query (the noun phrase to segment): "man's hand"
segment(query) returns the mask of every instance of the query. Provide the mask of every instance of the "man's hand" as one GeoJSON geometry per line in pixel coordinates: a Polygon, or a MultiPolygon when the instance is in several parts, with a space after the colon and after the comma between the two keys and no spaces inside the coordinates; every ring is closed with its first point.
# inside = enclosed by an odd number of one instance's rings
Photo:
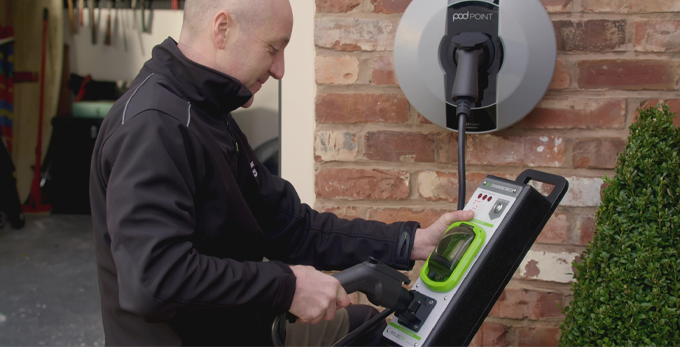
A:
{"type": "Polygon", "coordinates": [[[415,237],[414,244],[411,255],[411,260],[426,260],[432,252],[443,236],[448,227],[455,222],[471,220],[474,216],[474,212],[470,211],[456,211],[456,212],[443,214],[439,219],[426,229],[417,229],[415,237]]]}
{"type": "Polygon", "coordinates": [[[346,307],[350,305],[350,299],[338,280],[331,276],[318,271],[312,267],[308,266],[290,266],[296,277],[296,289],[289,312],[297,316],[300,322],[315,324],[323,320],[332,320],[335,316],[337,310],[346,307]]]}

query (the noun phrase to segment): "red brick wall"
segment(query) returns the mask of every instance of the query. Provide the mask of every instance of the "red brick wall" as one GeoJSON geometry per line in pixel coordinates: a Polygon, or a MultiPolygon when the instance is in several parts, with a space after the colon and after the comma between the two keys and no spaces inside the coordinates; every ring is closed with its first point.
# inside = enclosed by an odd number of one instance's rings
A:
{"type": "MultiPolygon", "coordinates": [[[[543,346],[556,345],[562,316],[559,306],[570,302],[571,261],[583,251],[593,233],[595,208],[599,202],[603,175],[612,175],[617,153],[624,149],[627,130],[639,105],[666,100],[676,112],[680,111],[680,0],[542,0],[554,22],[559,52],[556,72],[549,92],[533,113],[517,125],[491,135],[471,136],[468,141],[468,193],[472,191],[488,173],[513,179],[528,167],[566,176],[572,185],[569,192],[496,305],[474,341],[474,345],[500,345],[543,346]]],[[[457,135],[426,121],[408,102],[400,90],[394,72],[392,53],[395,33],[401,16],[411,0],[316,0],[316,111],[315,160],[317,209],[334,212],[348,218],[362,218],[386,221],[417,220],[427,227],[444,212],[457,209],[457,135]]],[[[409,275],[416,278],[418,267],[409,275]]]]}

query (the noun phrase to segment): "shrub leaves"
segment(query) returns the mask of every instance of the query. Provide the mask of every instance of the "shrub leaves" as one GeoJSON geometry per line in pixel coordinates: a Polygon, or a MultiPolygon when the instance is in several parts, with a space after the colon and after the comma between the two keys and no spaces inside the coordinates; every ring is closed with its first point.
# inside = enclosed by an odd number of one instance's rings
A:
{"type": "Polygon", "coordinates": [[[603,190],[602,201],[596,213],[596,231],[593,239],[581,257],[582,261],[574,263],[576,283],[571,284],[575,299],[564,310],[565,318],[561,325],[562,334],[559,344],[565,346],[680,346],[680,228],[680,129],[673,126],[673,115],[667,105],[641,109],[636,122],[631,125],[626,150],[618,156],[615,178],[604,178],[608,186],[603,190]]]}

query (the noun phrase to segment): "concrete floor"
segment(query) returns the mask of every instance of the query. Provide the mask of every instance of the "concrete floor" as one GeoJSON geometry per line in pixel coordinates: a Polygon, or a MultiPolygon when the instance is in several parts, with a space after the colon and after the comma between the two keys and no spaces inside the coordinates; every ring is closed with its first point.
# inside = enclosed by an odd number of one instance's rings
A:
{"type": "Polygon", "coordinates": [[[0,346],[102,346],[104,342],[92,233],[91,216],[29,216],[25,227],[20,230],[13,230],[8,226],[0,230],[0,346]]]}

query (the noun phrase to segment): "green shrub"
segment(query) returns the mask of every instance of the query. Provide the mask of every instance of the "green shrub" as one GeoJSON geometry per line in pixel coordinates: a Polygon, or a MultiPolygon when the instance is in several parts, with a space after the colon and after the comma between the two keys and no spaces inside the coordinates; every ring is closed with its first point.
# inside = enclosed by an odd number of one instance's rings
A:
{"type": "Polygon", "coordinates": [[[614,179],[604,178],[609,185],[603,191],[602,202],[596,213],[596,231],[593,239],[579,261],[574,262],[576,284],[572,284],[575,299],[563,310],[566,316],[561,326],[562,334],[559,344],[565,346],[680,346],[680,134],[680,129],[675,128],[669,107],[664,105],[662,109],[652,107],[640,110],[639,118],[630,126],[630,134],[625,151],[619,155],[614,179]]]}

